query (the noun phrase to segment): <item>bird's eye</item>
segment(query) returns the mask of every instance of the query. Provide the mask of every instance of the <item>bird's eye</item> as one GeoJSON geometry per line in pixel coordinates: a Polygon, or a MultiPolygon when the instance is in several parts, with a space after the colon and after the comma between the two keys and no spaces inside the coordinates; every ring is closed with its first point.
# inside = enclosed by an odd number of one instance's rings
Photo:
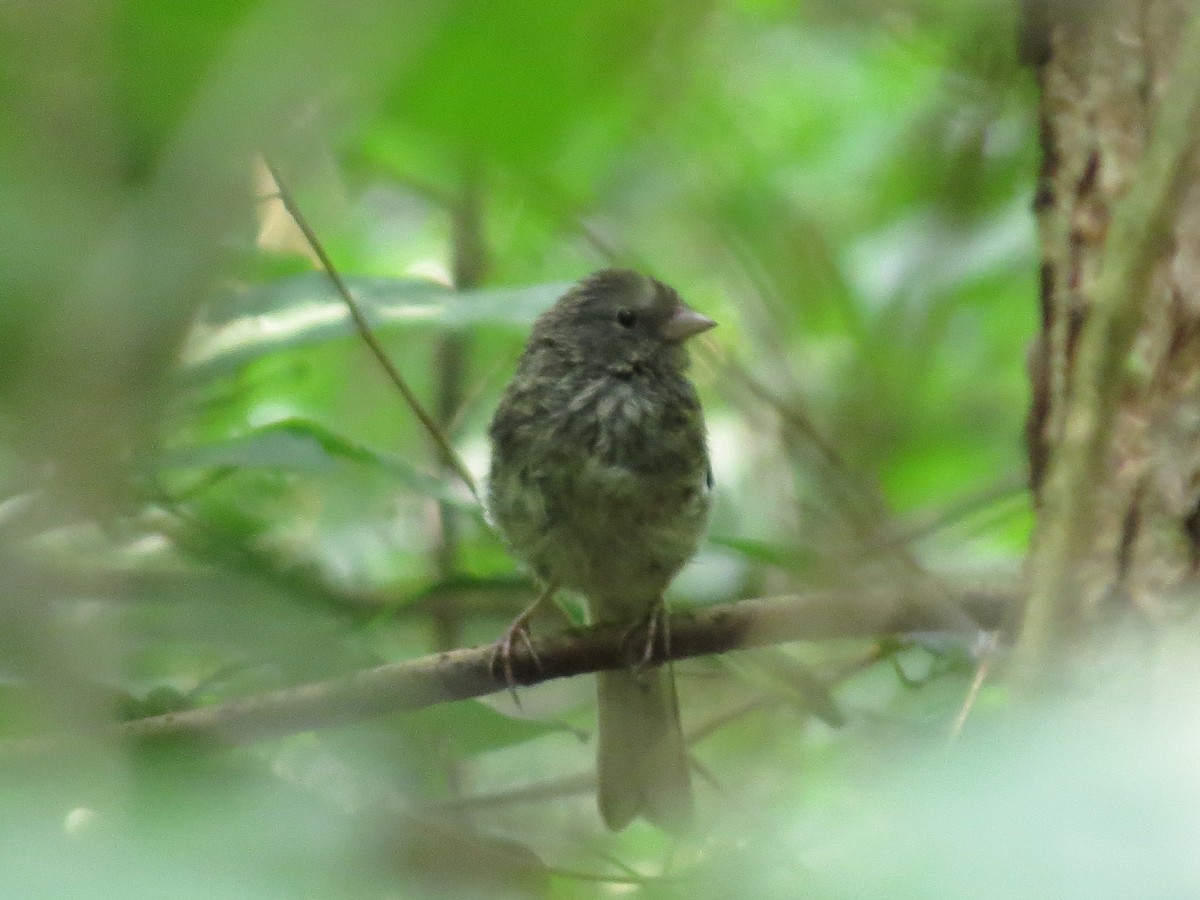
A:
{"type": "Polygon", "coordinates": [[[637,319],[635,312],[629,309],[623,308],[617,311],[616,320],[620,325],[626,328],[633,327],[637,319]]]}

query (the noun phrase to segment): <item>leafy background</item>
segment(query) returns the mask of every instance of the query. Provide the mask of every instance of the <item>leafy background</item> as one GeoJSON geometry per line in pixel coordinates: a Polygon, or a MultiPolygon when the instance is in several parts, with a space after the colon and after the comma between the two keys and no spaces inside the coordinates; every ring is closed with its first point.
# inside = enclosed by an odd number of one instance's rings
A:
{"type": "MultiPolygon", "coordinates": [[[[721,324],[696,348],[694,370],[710,422],[718,498],[708,540],[671,590],[678,604],[708,604],[820,586],[885,583],[914,560],[951,577],[1016,571],[1032,520],[1024,484],[1025,348],[1036,327],[1036,248],[1030,205],[1037,162],[1034,84],[1015,59],[1015,10],[1006,2],[635,2],[631,0],[381,3],[110,1],[0,10],[0,274],[0,539],[5,562],[0,738],[61,732],[59,753],[6,762],[0,867],[12,896],[580,896],[638,889],[655,896],[959,896],[971,870],[936,866],[917,831],[957,834],[1001,777],[972,768],[915,817],[911,806],[951,736],[975,670],[974,647],[940,640],[795,645],[678,665],[686,725],[695,735],[701,814],[697,837],[681,844],[641,824],[618,836],[602,831],[588,787],[592,699],[587,679],[443,707],[218,753],[81,738],[102,722],[202,704],[493,639],[533,590],[369,354],[276,196],[265,163],[276,165],[362,303],[388,353],[481,479],[487,467],[486,422],[532,321],[569,282],[607,263],[651,270],[721,324]],[[908,819],[901,835],[880,858],[878,828],[908,819]]],[[[1004,693],[987,686],[972,715],[985,721],[1004,693]]],[[[1006,897],[1021,884],[1011,870],[991,888],[1006,897]]]]}

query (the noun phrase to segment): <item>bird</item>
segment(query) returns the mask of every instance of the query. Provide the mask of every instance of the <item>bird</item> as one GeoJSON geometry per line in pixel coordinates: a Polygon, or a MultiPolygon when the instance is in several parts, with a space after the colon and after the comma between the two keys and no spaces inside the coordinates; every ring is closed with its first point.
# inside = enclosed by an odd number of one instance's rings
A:
{"type": "Polygon", "coordinates": [[[656,638],[666,641],[664,590],[696,550],[708,523],[713,484],[704,418],[696,389],[688,377],[688,340],[717,324],[685,303],[676,291],[657,279],[630,269],[608,268],[576,282],[537,320],[489,426],[492,453],[486,493],[486,510],[513,552],[531,568],[542,587],[538,600],[514,621],[496,647],[508,666],[515,642],[528,643],[529,616],[561,587],[583,596],[592,623],[622,623],[645,640],[639,664],[597,674],[597,801],[603,821],[618,832],[640,815],[666,831],[684,832],[693,820],[693,800],[677,697],[670,669],[648,667],[656,638]]]}

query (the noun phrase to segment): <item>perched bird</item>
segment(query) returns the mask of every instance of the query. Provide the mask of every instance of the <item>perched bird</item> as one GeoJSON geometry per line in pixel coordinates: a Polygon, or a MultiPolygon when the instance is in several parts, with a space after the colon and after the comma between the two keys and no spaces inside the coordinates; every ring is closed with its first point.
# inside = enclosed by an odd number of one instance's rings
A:
{"type": "MultiPolygon", "coordinates": [[[[627,623],[651,642],[663,629],[663,591],[695,550],[707,523],[712,483],[702,412],[695,388],[685,375],[689,357],[683,343],[717,323],[687,306],[673,289],[650,277],[628,270],[606,269],[575,283],[535,324],[517,368],[489,425],[493,448],[487,498],[488,510],[514,552],[528,563],[544,585],[539,604],[561,586],[585,596],[591,622],[627,623]]],[[[674,684],[667,669],[632,668],[598,674],[598,802],[605,824],[618,831],[640,814],[659,826],[678,831],[692,816],[692,794],[674,684]]],[[[527,623],[536,603],[515,621],[498,647],[507,656],[515,639],[527,639],[527,623]]]]}

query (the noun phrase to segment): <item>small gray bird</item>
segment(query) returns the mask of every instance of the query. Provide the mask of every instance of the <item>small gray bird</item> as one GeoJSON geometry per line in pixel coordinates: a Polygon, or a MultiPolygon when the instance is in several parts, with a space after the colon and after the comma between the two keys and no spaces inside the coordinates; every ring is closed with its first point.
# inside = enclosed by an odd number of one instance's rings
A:
{"type": "MultiPolygon", "coordinates": [[[[684,304],[676,292],[657,280],[629,270],[599,270],[572,287],[535,324],[516,371],[491,421],[492,458],[488,489],[488,509],[514,552],[529,564],[543,584],[539,604],[561,586],[585,595],[590,620],[644,627],[649,641],[660,631],[664,590],[695,550],[707,523],[712,483],[702,410],[694,387],[685,375],[689,357],[683,343],[717,324],[684,304]]],[[[679,831],[693,816],[690,780],[674,685],[667,669],[604,672],[598,675],[598,802],[607,826],[619,831],[640,814],[661,827],[679,831]]],[[[498,648],[509,655],[515,638],[524,639],[534,605],[513,623],[498,648]]]]}

